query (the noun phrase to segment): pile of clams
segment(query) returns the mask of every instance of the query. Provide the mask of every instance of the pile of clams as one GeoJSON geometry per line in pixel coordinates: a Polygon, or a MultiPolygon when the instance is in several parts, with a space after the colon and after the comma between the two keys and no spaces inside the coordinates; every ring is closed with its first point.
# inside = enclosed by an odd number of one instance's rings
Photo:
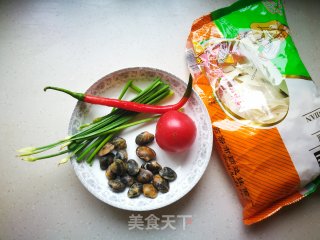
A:
{"type": "Polygon", "coordinates": [[[107,178],[109,186],[113,192],[123,192],[128,187],[129,189],[127,193],[129,198],[134,198],[140,196],[142,193],[145,197],[152,198],[157,198],[158,192],[165,193],[169,191],[169,182],[174,181],[177,177],[175,171],[168,167],[162,167],[156,159],[156,152],[151,147],[147,146],[154,141],[154,136],[151,132],[144,131],[136,137],[135,141],[138,146],[136,149],[136,155],[143,162],[139,167],[139,163],[133,159],[128,159],[128,155],[126,150],[127,146],[126,140],[118,136],[114,138],[103,147],[98,154],[101,170],[104,170],[107,178]]]}

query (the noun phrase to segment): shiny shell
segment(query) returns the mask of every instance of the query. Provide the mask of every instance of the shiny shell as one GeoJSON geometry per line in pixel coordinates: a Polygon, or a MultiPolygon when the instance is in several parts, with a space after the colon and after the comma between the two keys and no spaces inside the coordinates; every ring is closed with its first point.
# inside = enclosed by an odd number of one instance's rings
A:
{"type": "Polygon", "coordinates": [[[120,137],[114,137],[111,142],[114,146],[115,149],[118,150],[126,149],[127,147],[127,145],[126,140],[120,137]]]}
{"type": "Polygon", "coordinates": [[[113,179],[115,180],[110,180],[109,179],[108,184],[112,190],[112,191],[117,192],[121,192],[125,190],[126,186],[125,184],[118,179],[113,179]]]}
{"type": "Polygon", "coordinates": [[[104,156],[99,158],[100,169],[102,170],[106,170],[110,164],[112,164],[114,160],[114,154],[112,153],[108,153],[108,154],[104,156]]]}
{"type": "Polygon", "coordinates": [[[133,183],[135,184],[131,185],[128,191],[127,196],[130,198],[134,198],[140,196],[142,192],[143,186],[143,184],[139,183],[133,183]]]}
{"type": "Polygon", "coordinates": [[[108,180],[111,180],[116,178],[118,176],[116,174],[112,172],[110,166],[109,166],[106,171],[105,174],[108,180]]]}
{"type": "Polygon", "coordinates": [[[145,161],[148,161],[156,159],[156,155],[155,151],[151,148],[146,146],[139,146],[138,148],[137,146],[136,152],[137,156],[141,159],[145,161]]]}
{"type": "Polygon", "coordinates": [[[161,176],[165,179],[170,181],[174,181],[177,177],[177,175],[175,171],[168,167],[166,167],[162,168],[159,172],[160,176],[161,176]]]}
{"type": "Polygon", "coordinates": [[[154,134],[151,133],[147,131],[145,131],[143,132],[138,135],[137,136],[135,140],[136,144],[140,146],[146,145],[149,144],[154,141],[154,134]]]}
{"type": "Polygon", "coordinates": [[[134,185],[134,178],[132,176],[128,175],[125,175],[120,178],[121,182],[123,182],[126,186],[130,187],[133,183],[134,185]]]}
{"type": "Polygon", "coordinates": [[[144,184],[143,187],[143,192],[144,196],[145,196],[149,198],[156,198],[158,194],[158,192],[156,188],[151,184],[144,184]]]}
{"type": "Polygon", "coordinates": [[[144,183],[148,183],[152,181],[153,177],[153,175],[151,171],[141,168],[140,168],[139,172],[136,178],[137,181],[144,184],[144,183]]]}
{"type": "Polygon", "coordinates": [[[108,167],[109,170],[109,167],[111,171],[115,174],[119,176],[121,176],[125,174],[126,172],[126,165],[123,161],[119,159],[115,159],[113,163],[108,167]]]}
{"type": "Polygon", "coordinates": [[[98,152],[98,156],[102,157],[103,156],[107,155],[109,153],[113,150],[114,150],[115,147],[112,143],[108,142],[101,148],[102,149],[98,152]]]}
{"type": "Polygon", "coordinates": [[[160,173],[159,172],[162,168],[162,167],[156,160],[152,160],[148,162],[144,162],[141,167],[150,171],[154,174],[160,173]]]}
{"type": "Polygon", "coordinates": [[[131,159],[127,161],[127,173],[131,176],[136,176],[139,172],[139,166],[137,162],[135,160],[131,159]]]}
{"type": "Polygon", "coordinates": [[[153,185],[159,192],[166,193],[169,191],[169,182],[165,179],[163,178],[158,174],[154,176],[152,183],[153,185]]]}
{"type": "Polygon", "coordinates": [[[128,154],[126,150],[124,149],[122,149],[115,152],[115,158],[125,161],[129,160],[128,159],[128,154]]]}

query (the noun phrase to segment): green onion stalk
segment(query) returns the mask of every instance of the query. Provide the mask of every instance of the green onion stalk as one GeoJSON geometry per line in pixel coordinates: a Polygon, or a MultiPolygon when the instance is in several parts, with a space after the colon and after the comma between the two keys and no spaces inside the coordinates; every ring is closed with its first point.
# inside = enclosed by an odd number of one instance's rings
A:
{"type": "MultiPolygon", "coordinates": [[[[38,147],[28,147],[19,150],[19,157],[26,161],[31,162],[67,154],[67,156],[58,163],[61,164],[68,162],[73,156],[79,163],[84,161],[90,165],[92,165],[95,157],[102,147],[116,135],[121,131],[127,128],[148,122],[153,121],[159,117],[159,115],[155,115],[136,120],[138,113],[117,108],[113,108],[110,113],[104,116],[94,119],[91,123],[82,125],[77,133],[50,144],[38,147]],[[50,154],[39,155],[39,154],[60,146],[59,150],[50,154]]],[[[138,94],[130,101],[145,104],[153,104],[157,103],[172,93],[168,84],[164,83],[160,78],[156,78],[149,86],[142,90],[138,86],[134,85],[132,81],[128,81],[120,94],[119,99],[122,99],[129,88],[133,89],[138,94]]]]}

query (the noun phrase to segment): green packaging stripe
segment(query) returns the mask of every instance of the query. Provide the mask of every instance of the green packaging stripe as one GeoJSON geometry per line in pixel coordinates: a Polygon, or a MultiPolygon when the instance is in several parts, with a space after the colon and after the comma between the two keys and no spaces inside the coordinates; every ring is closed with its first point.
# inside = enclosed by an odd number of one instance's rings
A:
{"type": "Polygon", "coordinates": [[[320,184],[320,177],[319,177],[312,182],[308,184],[305,188],[304,196],[307,196],[315,192],[319,186],[320,184]]]}

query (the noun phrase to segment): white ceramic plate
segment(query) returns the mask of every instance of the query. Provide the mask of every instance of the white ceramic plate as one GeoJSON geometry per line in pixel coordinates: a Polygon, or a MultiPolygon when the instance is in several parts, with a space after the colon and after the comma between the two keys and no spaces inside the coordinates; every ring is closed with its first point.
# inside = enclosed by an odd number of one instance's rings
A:
{"type": "MultiPolygon", "coordinates": [[[[159,148],[155,141],[149,146],[157,152],[157,160],[161,165],[170,167],[176,171],[178,177],[175,181],[170,183],[170,189],[168,193],[159,193],[156,199],[151,199],[142,195],[137,198],[131,199],[127,197],[127,189],[121,193],[116,193],[112,192],[108,185],[104,170],[100,170],[99,162],[96,158],[92,167],[85,163],[78,164],[73,158],[72,163],[76,174],[86,189],[99,199],[104,202],[115,207],[128,210],[141,211],[152,210],[166,206],[178,200],[188,193],[197,183],[203,174],[211,157],[212,147],[212,131],[211,122],[207,110],[199,96],[193,91],[192,96],[184,107],[184,111],[193,119],[197,127],[197,135],[194,145],[187,151],[179,154],[166,152],[159,148]]],[[[175,94],[163,104],[169,104],[177,102],[182,96],[186,88],[186,83],[173,75],[157,69],[149,68],[129,68],[114,72],[104,77],[91,86],[86,93],[108,97],[117,98],[125,83],[129,80],[134,79],[136,84],[141,87],[147,86],[154,77],[159,77],[170,85],[175,94]]],[[[106,114],[112,109],[106,107],[87,104],[88,103],[78,102],[72,115],[69,126],[69,134],[73,134],[77,132],[80,125],[91,121],[95,118],[106,114]]],[[[128,147],[127,149],[129,158],[134,159],[141,164],[142,160],[138,159],[135,153],[136,148],[135,137],[143,131],[155,132],[156,123],[154,122],[124,130],[119,136],[126,139],[128,147]]],[[[129,92],[125,97],[129,99],[133,96],[134,92],[129,92]]]]}

